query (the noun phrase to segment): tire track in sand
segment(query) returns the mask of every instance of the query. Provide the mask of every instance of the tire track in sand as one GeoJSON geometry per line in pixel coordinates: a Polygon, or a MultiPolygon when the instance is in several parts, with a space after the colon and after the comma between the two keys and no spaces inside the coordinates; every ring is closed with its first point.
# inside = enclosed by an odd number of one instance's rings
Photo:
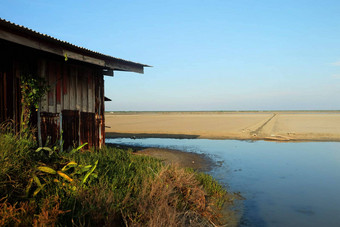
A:
{"type": "Polygon", "coordinates": [[[265,122],[255,130],[250,132],[251,135],[256,136],[260,134],[262,129],[265,127],[263,126],[266,126],[273,118],[277,116],[277,113],[273,113],[273,116],[272,116],[265,122]]]}

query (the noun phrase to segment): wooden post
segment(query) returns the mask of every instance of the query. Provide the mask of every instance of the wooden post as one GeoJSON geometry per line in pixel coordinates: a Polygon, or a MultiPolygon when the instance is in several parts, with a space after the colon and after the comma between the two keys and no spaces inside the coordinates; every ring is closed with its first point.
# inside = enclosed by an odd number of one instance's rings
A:
{"type": "Polygon", "coordinates": [[[41,117],[40,112],[41,114],[41,104],[38,109],[37,123],[38,125],[37,124],[38,130],[38,139],[39,145],[40,147],[44,146],[42,145],[42,141],[41,126],[41,117]]]}

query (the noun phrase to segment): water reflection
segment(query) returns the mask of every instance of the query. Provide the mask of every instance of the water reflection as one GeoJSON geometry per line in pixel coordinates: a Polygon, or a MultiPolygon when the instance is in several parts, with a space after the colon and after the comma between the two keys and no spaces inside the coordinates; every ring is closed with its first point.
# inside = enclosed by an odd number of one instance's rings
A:
{"type": "Polygon", "coordinates": [[[240,191],[245,198],[244,205],[244,215],[241,225],[246,226],[340,226],[340,189],[340,143],[336,142],[279,143],[260,141],[251,143],[243,141],[229,140],[183,139],[153,139],[107,139],[106,143],[117,143],[142,146],[163,147],[207,154],[219,163],[210,173],[221,182],[234,191],[240,191]]]}

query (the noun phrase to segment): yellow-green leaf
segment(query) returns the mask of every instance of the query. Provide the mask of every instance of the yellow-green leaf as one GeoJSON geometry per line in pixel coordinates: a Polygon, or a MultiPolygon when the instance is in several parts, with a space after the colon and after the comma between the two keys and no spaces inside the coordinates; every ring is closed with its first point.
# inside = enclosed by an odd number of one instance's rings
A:
{"type": "Polygon", "coordinates": [[[76,167],[77,165],[77,163],[73,161],[70,162],[63,167],[61,171],[64,172],[73,167],[76,167]]]}
{"type": "Polygon", "coordinates": [[[26,188],[26,192],[25,190],[26,194],[26,198],[28,195],[33,182],[33,178],[30,178],[28,182],[28,184],[26,188]]]}
{"type": "Polygon", "coordinates": [[[37,168],[37,169],[43,172],[51,174],[56,174],[56,171],[49,167],[44,166],[40,166],[38,167],[37,168]]]}
{"type": "Polygon", "coordinates": [[[76,173],[80,174],[84,172],[86,172],[92,168],[92,165],[88,165],[84,166],[83,165],[79,165],[78,168],[77,172],[76,173]]]}
{"type": "Polygon", "coordinates": [[[38,147],[40,148],[36,149],[36,152],[38,152],[42,150],[51,151],[52,151],[51,148],[47,147],[38,147]]]}
{"type": "Polygon", "coordinates": [[[72,180],[74,179],[72,179],[67,175],[64,173],[60,171],[57,171],[58,175],[67,180],[70,182],[74,181],[72,180]]]}
{"type": "Polygon", "coordinates": [[[34,197],[42,190],[40,189],[44,189],[42,188],[46,185],[44,184],[42,185],[40,185],[42,186],[38,188],[34,191],[33,196],[34,197]]]}
{"type": "Polygon", "coordinates": [[[96,168],[98,163],[98,159],[95,163],[95,164],[91,169],[91,170],[87,172],[87,173],[82,181],[82,185],[83,184],[87,181],[88,178],[93,172],[96,168]]]}
{"type": "Polygon", "coordinates": [[[34,182],[39,186],[37,187],[41,187],[42,186],[40,181],[38,177],[34,174],[33,175],[34,182]]]}
{"type": "Polygon", "coordinates": [[[70,153],[70,154],[74,154],[76,152],[80,150],[89,143],[85,143],[80,146],[71,150],[70,153]]]}

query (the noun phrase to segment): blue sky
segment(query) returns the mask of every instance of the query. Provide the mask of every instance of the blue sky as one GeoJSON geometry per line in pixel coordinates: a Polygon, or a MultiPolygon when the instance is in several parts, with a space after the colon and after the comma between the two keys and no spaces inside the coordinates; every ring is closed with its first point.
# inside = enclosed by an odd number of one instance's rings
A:
{"type": "Polygon", "coordinates": [[[106,103],[106,110],[299,110],[340,110],[340,1],[287,0],[283,1],[243,0],[146,0],[96,1],[84,0],[60,1],[34,0],[29,1],[9,0],[0,0],[0,17],[86,48],[117,57],[151,65],[143,75],[134,73],[116,72],[114,77],[105,77],[105,95],[113,101],[106,103]]]}

